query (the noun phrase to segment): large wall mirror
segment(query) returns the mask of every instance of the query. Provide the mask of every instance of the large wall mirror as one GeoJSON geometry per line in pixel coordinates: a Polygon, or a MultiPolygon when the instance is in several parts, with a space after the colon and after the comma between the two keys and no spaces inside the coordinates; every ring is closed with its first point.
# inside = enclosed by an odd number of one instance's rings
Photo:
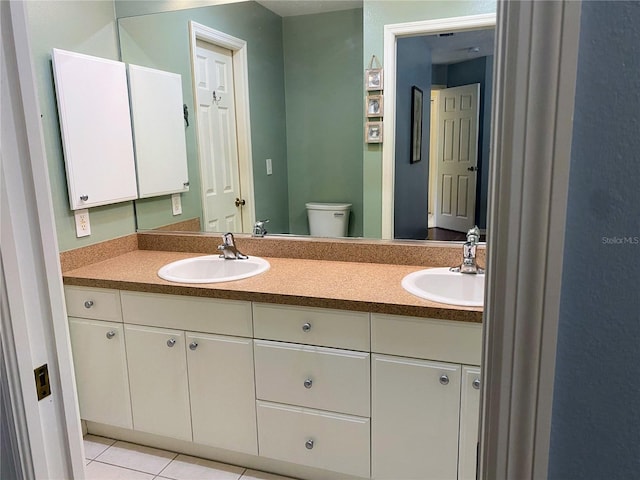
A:
{"type": "MultiPolygon", "coordinates": [[[[249,231],[253,221],[269,219],[268,233],[308,235],[306,202],[351,203],[348,237],[363,237],[366,206],[363,199],[365,149],[364,128],[366,123],[363,45],[363,10],[361,1],[308,2],[244,1],[120,18],[118,22],[122,61],[182,74],[184,101],[189,115],[185,127],[189,171],[190,191],[182,194],[182,215],[173,217],[170,197],[136,200],[137,227],[142,230],[159,228],[192,218],[198,218],[203,231],[249,231]],[[322,10],[309,12],[310,4],[322,10]]],[[[473,205],[473,220],[483,229],[486,225],[486,211],[493,30],[403,39],[398,44],[397,92],[383,91],[384,95],[397,95],[395,238],[462,240],[465,234],[439,227],[434,208],[436,170],[429,158],[454,143],[459,153],[460,134],[439,136],[431,127],[444,122],[430,117],[439,115],[439,90],[478,83],[476,122],[474,136],[463,137],[462,144],[476,142],[478,156],[473,205]],[[400,129],[411,127],[411,86],[420,85],[423,95],[422,162],[411,163],[408,154],[403,153],[405,138],[400,129]],[[421,78],[416,80],[405,72],[420,71],[421,78]]]]}

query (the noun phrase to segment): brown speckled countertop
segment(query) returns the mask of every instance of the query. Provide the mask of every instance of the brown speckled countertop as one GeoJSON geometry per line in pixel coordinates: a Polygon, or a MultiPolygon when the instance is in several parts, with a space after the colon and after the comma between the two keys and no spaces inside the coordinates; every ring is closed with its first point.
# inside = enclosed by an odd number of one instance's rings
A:
{"type": "Polygon", "coordinates": [[[63,275],[65,284],[126,290],[253,301],[415,316],[480,323],[482,319],[482,307],[458,307],[423,300],[406,292],[401,286],[401,279],[409,273],[426,268],[419,266],[287,258],[265,257],[272,266],[267,272],[251,278],[229,282],[206,284],[184,284],[165,281],[157,276],[158,268],[175,260],[198,256],[203,254],[153,250],[132,250],[101,261],[65,271],[63,275]]]}

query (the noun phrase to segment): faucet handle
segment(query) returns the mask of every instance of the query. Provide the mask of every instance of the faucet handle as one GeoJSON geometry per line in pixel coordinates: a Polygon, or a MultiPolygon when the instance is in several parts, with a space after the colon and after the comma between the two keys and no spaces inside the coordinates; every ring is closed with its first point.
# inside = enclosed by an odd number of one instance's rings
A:
{"type": "Polygon", "coordinates": [[[259,220],[254,224],[253,231],[253,236],[265,237],[263,236],[265,236],[267,232],[265,226],[265,224],[269,222],[268,218],[265,220],[259,220]]]}
{"type": "Polygon", "coordinates": [[[479,229],[477,225],[474,226],[474,227],[470,229],[467,233],[467,242],[476,243],[478,243],[480,239],[480,233],[479,229]]]}

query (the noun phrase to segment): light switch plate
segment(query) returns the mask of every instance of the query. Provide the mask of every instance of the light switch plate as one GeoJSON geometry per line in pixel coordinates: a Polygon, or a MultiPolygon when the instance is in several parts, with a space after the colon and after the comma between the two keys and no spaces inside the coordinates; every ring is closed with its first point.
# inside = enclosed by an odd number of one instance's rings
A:
{"type": "Polygon", "coordinates": [[[76,230],[76,236],[79,238],[91,235],[90,223],[89,216],[89,209],[82,209],[74,211],[76,230]]]}
{"type": "Polygon", "coordinates": [[[177,194],[172,194],[171,198],[172,202],[172,212],[174,216],[182,214],[181,197],[180,193],[175,193],[177,194]]]}
{"type": "Polygon", "coordinates": [[[272,159],[268,158],[267,160],[266,158],[266,171],[267,175],[272,175],[272,159]]]}

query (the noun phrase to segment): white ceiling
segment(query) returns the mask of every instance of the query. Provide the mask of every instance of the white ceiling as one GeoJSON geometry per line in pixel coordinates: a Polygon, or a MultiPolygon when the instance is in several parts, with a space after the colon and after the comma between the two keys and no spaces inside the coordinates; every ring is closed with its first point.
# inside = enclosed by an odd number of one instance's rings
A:
{"type": "Polygon", "coordinates": [[[490,29],[461,32],[457,32],[450,36],[431,35],[426,37],[428,43],[431,50],[433,64],[447,64],[459,62],[489,55],[493,55],[495,39],[495,29],[490,29]],[[474,47],[478,48],[478,52],[470,52],[469,49],[474,47]]]}
{"type": "Polygon", "coordinates": [[[255,0],[260,4],[282,17],[313,14],[352,9],[358,8],[362,8],[363,4],[362,0],[255,0]]]}

